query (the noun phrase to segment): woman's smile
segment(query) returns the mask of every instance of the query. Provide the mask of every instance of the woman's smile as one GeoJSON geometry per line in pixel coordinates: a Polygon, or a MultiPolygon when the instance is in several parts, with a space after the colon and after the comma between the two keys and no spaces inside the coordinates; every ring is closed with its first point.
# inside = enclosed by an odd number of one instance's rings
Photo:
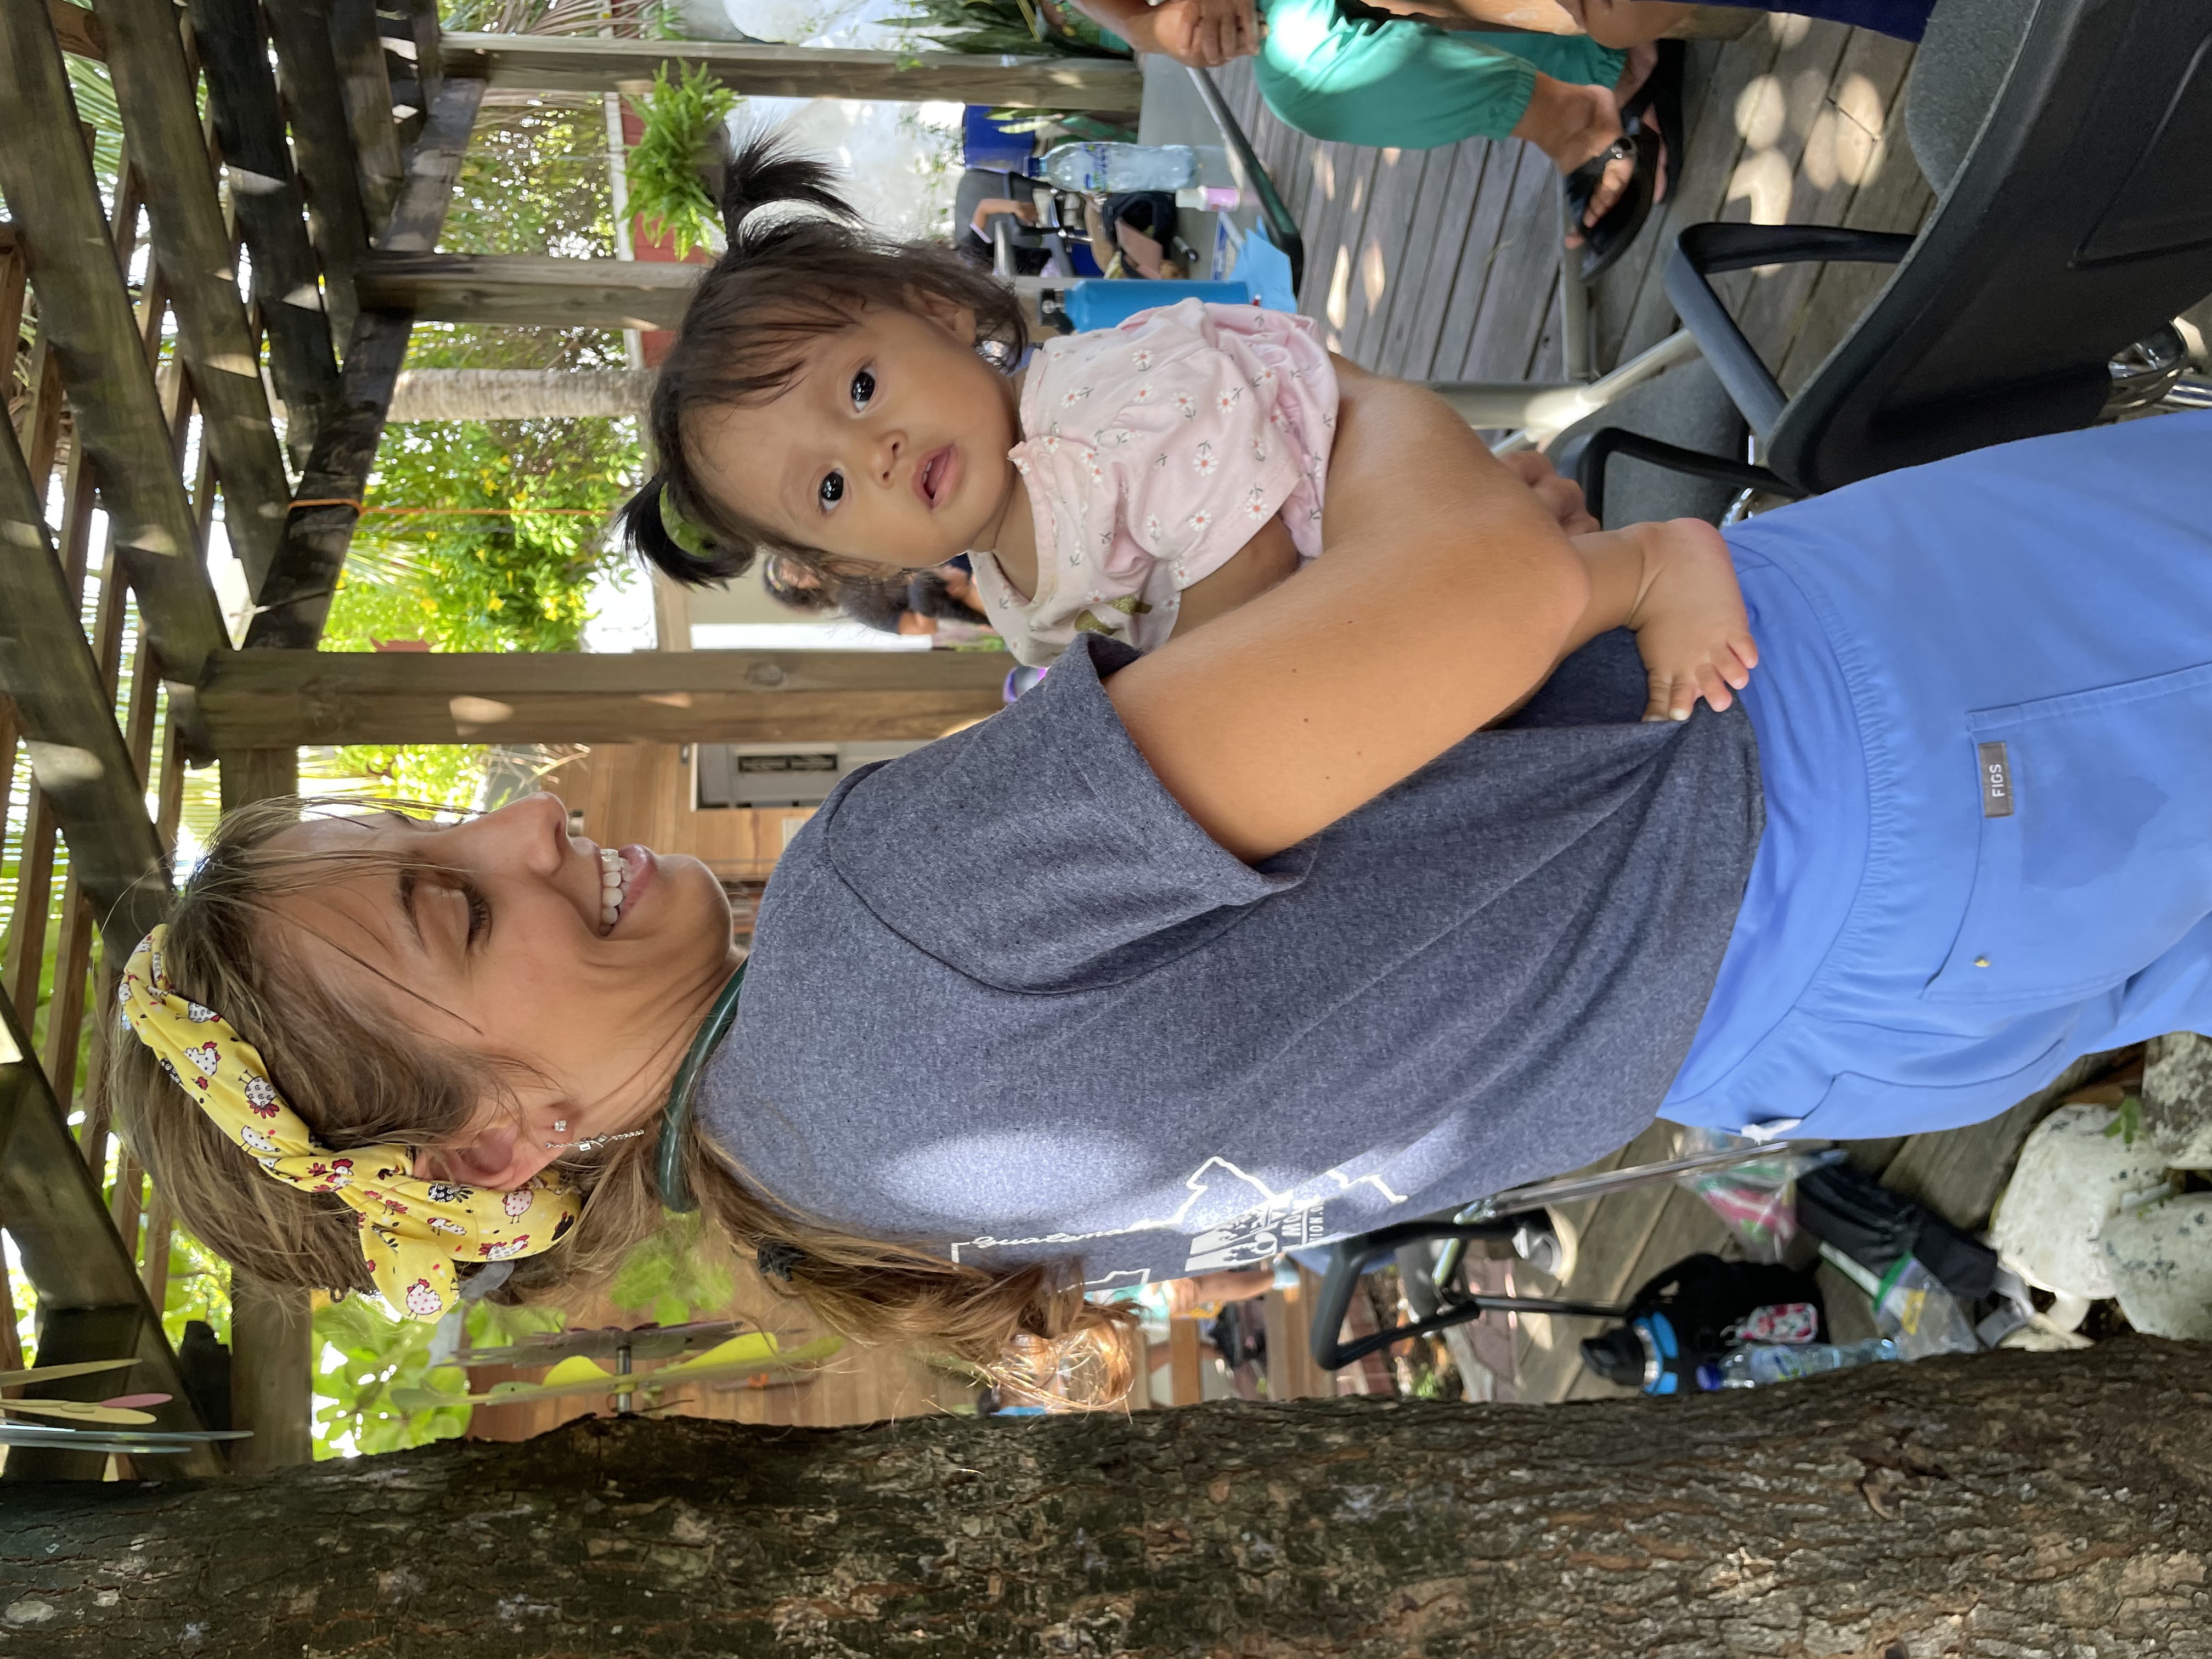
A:
{"type": "Polygon", "coordinates": [[[599,848],[602,895],[599,933],[603,938],[612,934],[634,912],[639,900],[651,884],[658,871],[658,860],[650,849],[634,844],[619,848],[599,848]]]}

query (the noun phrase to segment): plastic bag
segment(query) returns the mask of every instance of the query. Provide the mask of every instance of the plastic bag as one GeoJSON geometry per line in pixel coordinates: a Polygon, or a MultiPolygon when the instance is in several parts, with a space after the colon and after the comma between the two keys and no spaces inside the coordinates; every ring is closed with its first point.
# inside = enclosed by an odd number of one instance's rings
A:
{"type": "Polygon", "coordinates": [[[1900,1358],[1910,1360],[1945,1353],[1973,1353],[1982,1347],[1965,1304],[1914,1256],[1903,1257],[1884,1278],[1875,1300],[1875,1315],[1877,1330],[1895,1342],[1900,1358]]]}
{"type": "MultiPolygon", "coordinates": [[[[1747,1260],[1764,1263],[1781,1262],[1796,1231],[1795,1185],[1797,1176],[1827,1155],[1796,1153],[1778,1146],[1771,1156],[1717,1170],[1689,1173],[1678,1177],[1679,1183],[1704,1200],[1724,1221],[1738,1240],[1747,1260]]],[[[1747,1139],[1717,1130],[1696,1128],[1684,1131],[1676,1155],[1685,1157],[1751,1145],[1747,1139]]]]}

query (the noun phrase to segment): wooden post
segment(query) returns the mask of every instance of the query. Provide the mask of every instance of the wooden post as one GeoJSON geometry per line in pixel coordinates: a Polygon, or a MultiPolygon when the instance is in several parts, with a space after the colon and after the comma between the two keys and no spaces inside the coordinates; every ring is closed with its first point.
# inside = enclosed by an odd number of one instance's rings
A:
{"type": "Polygon", "coordinates": [[[220,751],[358,743],[794,741],[931,738],[1003,707],[1002,682],[1010,659],[1000,653],[831,651],[593,653],[328,653],[247,649],[216,659],[205,681],[189,693],[173,693],[220,751]]]}
{"type": "MultiPolygon", "coordinates": [[[[270,1285],[234,1269],[232,1277],[233,1425],[253,1431],[253,1439],[234,1443],[230,1460],[234,1469],[257,1471],[308,1462],[312,1456],[313,1342],[311,1293],[304,1288],[270,1285]]],[[[297,750],[285,748],[228,751],[220,757],[222,805],[227,812],[251,802],[298,793],[297,750]]]]}
{"type": "Polygon", "coordinates": [[[715,41],[632,40],[585,36],[447,33],[441,42],[444,73],[483,76],[493,88],[591,93],[645,88],[664,67],[672,79],[693,67],[704,67],[727,88],[742,95],[960,102],[1002,106],[1133,113],[1140,100],[1143,74],[1133,62],[1117,58],[992,56],[940,52],[849,51],[715,41]]]}
{"type": "Polygon", "coordinates": [[[253,1431],[252,1439],[231,1443],[230,1466],[237,1472],[256,1472],[311,1462],[313,1455],[312,1409],[314,1352],[310,1291],[292,1286],[273,1287],[234,1269],[232,1274],[232,1425],[253,1431]]]}

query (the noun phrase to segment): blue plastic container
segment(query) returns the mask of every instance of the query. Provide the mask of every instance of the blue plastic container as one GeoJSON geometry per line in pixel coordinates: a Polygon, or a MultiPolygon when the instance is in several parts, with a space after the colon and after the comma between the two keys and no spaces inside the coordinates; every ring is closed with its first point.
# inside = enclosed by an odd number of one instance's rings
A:
{"type": "Polygon", "coordinates": [[[1253,293],[1244,283],[1125,279],[1074,282],[1063,291],[1062,302],[1070,322],[1078,332],[1111,329],[1138,313],[1194,297],[1207,303],[1250,305],[1253,293]]]}

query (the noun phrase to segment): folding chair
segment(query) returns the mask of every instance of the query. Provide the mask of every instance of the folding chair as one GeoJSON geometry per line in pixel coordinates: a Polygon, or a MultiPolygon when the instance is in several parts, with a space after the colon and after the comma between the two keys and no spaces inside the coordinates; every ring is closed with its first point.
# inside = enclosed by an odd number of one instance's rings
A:
{"type": "Polygon", "coordinates": [[[1759,442],[1765,465],[1704,454],[1607,427],[1588,435],[1561,462],[1578,475],[1592,512],[1601,515],[1606,463],[1613,453],[1794,497],[2000,442],[2089,426],[2119,406],[2157,402],[2185,373],[2187,352],[2172,319],[2212,291],[2212,198],[2202,170],[2212,147],[2212,10],[2201,0],[1942,0],[1907,81],[1907,136],[1939,201],[1917,237],[1826,227],[1706,223],[1683,230],[1666,271],[1668,297],[1759,442]],[[1870,307],[1795,395],[1786,394],[1729,314],[1711,279],[1720,273],[1796,261],[1892,263],[1897,269],[1870,307]]]}

